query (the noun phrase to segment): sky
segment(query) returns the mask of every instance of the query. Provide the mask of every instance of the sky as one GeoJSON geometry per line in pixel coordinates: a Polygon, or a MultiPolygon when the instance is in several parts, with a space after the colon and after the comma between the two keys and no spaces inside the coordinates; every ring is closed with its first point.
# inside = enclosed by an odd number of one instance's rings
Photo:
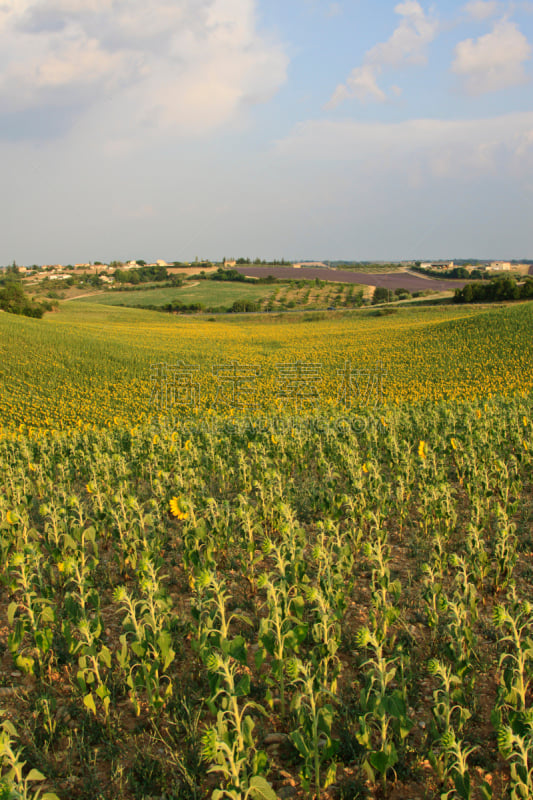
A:
{"type": "Polygon", "coordinates": [[[533,258],[533,0],[448,0],[436,4],[418,0],[0,0],[0,264],[38,264],[139,259],[176,261],[246,257],[255,258],[381,260],[476,258],[510,259],[533,258]]]}

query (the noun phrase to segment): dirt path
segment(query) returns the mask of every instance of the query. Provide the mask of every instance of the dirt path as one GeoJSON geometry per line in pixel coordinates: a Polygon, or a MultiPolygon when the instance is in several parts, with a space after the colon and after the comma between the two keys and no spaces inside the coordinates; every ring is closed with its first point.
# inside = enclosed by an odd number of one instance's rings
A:
{"type": "Polygon", "coordinates": [[[81,294],[70,297],[63,298],[63,302],[74,300],[87,297],[92,297],[92,296],[104,294],[104,292],[99,291],[101,292],[97,292],[81,294]]]}

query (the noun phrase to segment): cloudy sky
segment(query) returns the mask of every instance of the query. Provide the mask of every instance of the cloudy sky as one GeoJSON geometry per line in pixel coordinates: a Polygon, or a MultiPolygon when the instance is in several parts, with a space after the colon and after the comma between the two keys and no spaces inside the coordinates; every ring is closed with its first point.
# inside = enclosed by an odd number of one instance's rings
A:
{"type": "Polygon", "coordinates": [[[441,3],[412,0],[127,0],[0,0],[0,264],[62,263],[133,258],[177,260],[226,257],[383,259],[434,258],[533,258],[533,0],[449,0],[441,3]]]}

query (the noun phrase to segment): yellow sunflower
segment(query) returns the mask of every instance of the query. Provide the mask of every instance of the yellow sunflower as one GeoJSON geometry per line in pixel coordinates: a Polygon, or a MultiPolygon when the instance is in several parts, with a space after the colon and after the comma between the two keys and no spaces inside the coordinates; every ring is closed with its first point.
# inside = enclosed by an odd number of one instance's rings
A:
{"type": "Polygon", "coordinates": [[[170,513],[175,517],[180,520],[184,520],[188,518],[188,514],[185,508],[184,502],[182,498],[173,497],[170,501],[170,513]]]}

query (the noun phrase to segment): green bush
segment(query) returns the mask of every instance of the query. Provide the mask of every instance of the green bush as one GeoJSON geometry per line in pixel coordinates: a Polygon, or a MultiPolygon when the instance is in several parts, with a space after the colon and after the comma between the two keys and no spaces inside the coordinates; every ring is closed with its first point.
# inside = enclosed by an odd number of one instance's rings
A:
{"type": "Polygon", "coordinates": [[[45,310],[43,305],[36,303],[27,296],[21,284],[15,281],[9,281],[0,290],[0,309],[10,313],[32,317],[41,318],[45,310]]]}

